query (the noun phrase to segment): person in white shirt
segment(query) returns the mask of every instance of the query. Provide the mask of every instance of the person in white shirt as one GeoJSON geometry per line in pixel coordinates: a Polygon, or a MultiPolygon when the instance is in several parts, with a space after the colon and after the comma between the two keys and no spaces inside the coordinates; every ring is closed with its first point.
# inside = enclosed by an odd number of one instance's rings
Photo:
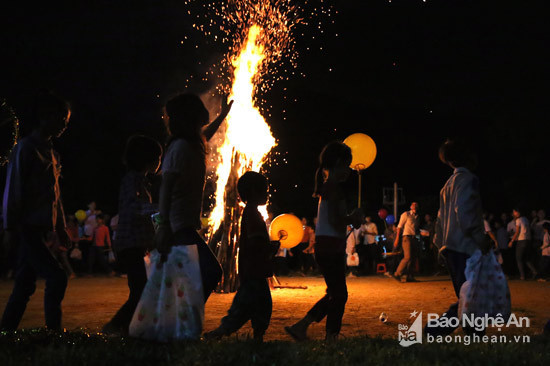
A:
{"type": "MultiPolygon", "coordinates": [[[[458,300],[461,287],[466,280],[465,271],[467,260],[477,249],[488,250],[485,245],[485,233],[482,215],[482,206],[479,191],[479,180],[471,171],[477,164],[477,158],[467,143],[459,140],[448,140],[440,146],[439,154],[440,160],[455,170],[440,192],[440,205],[436,227],[435,241],[445,259],[451,278],[456,295],[458,300]]],[[[426,326],[426,333],[433,336],[450,334],[457,328],[453,327],[430,327],[426,326]]],[[[441,318],[458,318],[458,302],[453,303],[441,318]]],[[[472,329],[465,329],[468,333],[472,329]]]]}
{"type": "Polygon", "coordinates": [[[513,209],[513,214],[516,224],[515,232],[508,245],[511,249],[516,241],[516,260],[521,280],[525,280],[525,274],[524,261],[532,272],[533,279],[537,276],[537,271],[531,260],[533,250],[531,243],[531,235],[530,224],[527,218],[522,216],[520,208],[513,209]]]}
{"type": "Polygon", "coordinates": [[[369,245],[376,244],[376,237],[378,234],[378,230],[376,225],[372,220],[371,216],[370,215],[365,217],[365,223],[361,226],[361,230],[363,235],[363,244],[369,245]]]}
{"type": "Polygon", "coordinates": [[[326,341],[331,342],[337,339],[341,329],[343,315],[348,296],[346,281],[346,231],[349,224],[353,225],[364,220],[364,215],[359,208],[347,215],[346,194],[341,185],[348,177],[350,173],[349,166],[352,160],[351,149],[343,143],[337,141],[327,144],[320,153],[319,164],[315,178],[315,186],[314,195],[319,198],[315,244],[315,259],[327,285],[326,295],[314,305],[302,319],[290,326],[284,327],[285,331],[297,341],[307,340],[307,329],[314,322],[319,322],[326,317],[326,341]]]}
{"type": "Polygon", "coordinates": [[[403,213],[400,218],[394,243],[394,249],[398,247],[400,235],[402,235],[402,242],[403,254],[404,256],[392,277],[401,283],[401,277],[406,271],[407,275],[407,282],[417,282],[414,278],[413,271],[416,262],[419,257],[420,249],[420,244],[416,236],[419,234],[419,228],[420,218],[417,211],[418,211],[419,206],[417,202],[411,202],[410,210],[403,213]]]}
{"type": "Polygon", "coordinates": [[[516,224],[515,219],[513,219],[507,223],[506,230],[509,236],[509,238],[512,238],[514,236],[516,229],[516,224]]]}
{"type": "Polygon", "coordinates": [[[359,241],[358,240],[356,248],[359,256],[360,264],[360,272],[365,275],[375,273],[376,260],[378,255],[378,248],[376,244],[376,237],[378,234],[378,230],[376,224],[372,221],[372,217],[368,215],[365,217],[365,221],[360,228],[359,234],[363,239],[359,241]]]}
{"type": "MultiPolygon", "coordinates": [[[[347,260],[349,261],[351,256],[355,254],[358,256],[358,253],[356,251],[357,247],[359,244],[360,233],[360,229],[354,229],[352,225],[348,225],[347,230],[346,248],[347,260]]],[[[348,262],[348,268],[349,270],[348,277],[358,277],[358,266],[350,266],[348,262]]],[[[359,266],[361,263],[359,261],[359,266]]]]}

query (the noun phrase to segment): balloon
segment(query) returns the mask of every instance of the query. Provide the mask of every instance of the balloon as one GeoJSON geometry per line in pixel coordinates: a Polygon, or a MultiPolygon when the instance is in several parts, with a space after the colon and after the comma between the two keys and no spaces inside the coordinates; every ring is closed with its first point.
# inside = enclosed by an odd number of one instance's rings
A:
{"type": "Polygon", "coordinates": [[[280,240],[281,248],[291,249],[300,243],[303,237],[304,229],[301,220],[297,217],[291,214],[282,214],[273,219],[269,229],[270,239],[273,240],[280,240]]]}
{"type": "Polygon", "coordinates": [[[349,136],[344,140],[344,144],[350,147],[352,151],[352,161],[349,167],[356,170],[362,170],[368,168],[374,161],[377,153],[377,149],[375,144],[372,138],[365,134],[360,133],[356,133],[349,136]]]}
{"type": "Polygon", "coordinates": [[[85,211],[83,210],[77,210],[75,214],[76,219],[80,222],[83,222],[87,217],[87,215],[85,211]]]}
{"type": "Polygon", "coordinates": [[[388,225],[391,225],[395,223],[395,219],[394,215],[391,214],[387,216],[385,220],[388,225]]]}
{"type": "Polygon", "coordinates": [[[385,209],[383,208],[378,211],[378,215],[382,220],[386,219],[386,218],[388,215],[388,211],[385,209]]]}

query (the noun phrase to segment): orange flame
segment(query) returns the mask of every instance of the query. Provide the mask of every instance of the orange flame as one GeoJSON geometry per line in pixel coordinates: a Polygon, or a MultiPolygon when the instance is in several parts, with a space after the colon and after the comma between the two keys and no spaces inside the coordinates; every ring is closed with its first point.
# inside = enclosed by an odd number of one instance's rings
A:
{"type": "MultiPolygon", "coordinates": [[[[215,196],[215,205],[209,217],[209,224],[215,232],[219,227],[224,217],[225,197],[224,198],[225,189],[230,173],[233,158],[238,157],[240,165],[238,175],[240,176],[249,170],[259,171],[267,155],[276,144],[275,138],[271,135],[271,130],[254,103],[254,80],[265,57],[263,45],[259,42],[261,31],[260,26],[254,25],[249,30],[247,39],[240,51],[238,56],[232,59],[232,64],[235,69],[234,74],[234,80],[229,98],[234,101],[231,111],[226,120],[227,127],[224,140],[218,151],[220,162],[216,169],[217,182],[215,196]]],[[[266,215],[265,207],[261,210],[266,215]]]]}

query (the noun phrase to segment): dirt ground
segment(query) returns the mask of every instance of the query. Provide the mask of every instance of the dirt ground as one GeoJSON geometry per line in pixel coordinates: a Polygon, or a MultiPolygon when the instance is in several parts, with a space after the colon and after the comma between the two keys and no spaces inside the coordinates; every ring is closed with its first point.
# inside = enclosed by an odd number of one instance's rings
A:
{"type": "MultiPolygon", "coordinates": [[[[445,276],[431,277],[419,277],[420,283],[400,283],[380,275],[371,277],[347,278],[349,296],[343,321],[342,334],[345,337],[364,335],[397,338],[397,326],[401,323],[409,324],[409,314],[414,311],[441,313],[447,309],[448,305],[456,300],[449,277],[445,276]],[[389,320],[385,323],[379,322],[379,315],[383,312],[387,314],[389,320]]],[[[63,304],[63,326],[67,329],[86,328],[92,331],[99,331],[125,301],[128,292],[125,279],[116,277],[110,278],[99,277],[95,278],[77,278],[70,281],[63,304]]],[[[281,277],[281,284],[295,286],[307,286],[307,289],[272,289],[273,313],[270,326],[266,335],[266,340],[289,340],[283,328],[301,318],[317,300],[324,295],[325,285],[322,277],[281,277]]],[[[509,284],[512,297],[512,310],[518,316],[527,316],[531,320],[530,328],[521,330],[504,330],[514,334],[538,334],[550,317],[550,282],[545,282],[510,280],[509,284]]],[[[211,296],[206,305],[204,330],[208,331],[216,327],[230,306],[234,294],[215,294],[211,296]]],[[[39,327],[44,325],[43,305],[44,281],[39,281],[36,292],[31,299],[20,326],[24,328],[31,327],[39,327]]],[[[13,286],[13,281],[3,280],[0,283],[0,309],[3,309],[13,286]]],[[[312,325],[307,334],[314,339],[324,338],[324,322],[312,325]]],[[[252,331],[248,323],[239,331],[239,336],[245,336],[252,331]]]]}

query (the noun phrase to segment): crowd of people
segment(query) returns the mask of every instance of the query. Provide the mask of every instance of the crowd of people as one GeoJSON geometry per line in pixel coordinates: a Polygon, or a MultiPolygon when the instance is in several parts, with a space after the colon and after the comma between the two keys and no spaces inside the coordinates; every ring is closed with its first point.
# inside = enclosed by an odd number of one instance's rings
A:
{"type": "MultiPolygon", "coordinates": [[[[54,238],[45,241],[46,246],[63,267],[69,279],[73,279],[78,276],[85,277],[91,277],[99,275],[118,276],[124,277],[124,274],[115,272],[114,252],[112,243],[116,237],[118,215],[112,217],[97,210],[95,202],[90,202],[86,211],[80,209],[78,213],[86,213],[78,219],[75,215],[67,215],[65,219],[68,238],[68,243],[64,245],[54,238]]],[[[14,279],[16,274],[18,259],[17,237],[7,238],[10,232],[3,232],[2,237],[7,236],[4,240],[5,248],[3,252],[1,277],[14,279]]]]}
{"type": "MultiPolygon", "coordinates": [[[[348,240],[348,254],[358,253],[359,265],[351,267],[351,276],[366,275],[378,273],[384,268],[386,275],[394,274],[399,277],[407,265],[412,261],[414,270],[408,272],[407,282],[414,282],[414,273],[425,275],[438,275],[446,272],[446,268],[439,257],[439,248],[435,242],[435,221],[432,214],[424,214],[422,220],[417,212],[419,208],[418,203],[412,202],[410,211],[403,213],[403,226],[393,224],[389,225],[383,220],[383,231],[379,230],[377,225],[372,222],[371,217],[367,216],[366,222],[358,228],[350,228],[348,240]],[[407,256],[412,258],[402,262],[401,259],[407,256]],[[414,221],[411,225],[407,226],[410,221],[414,221]],[[384,235],[377,235],[382,231],[384,235]],[[384,266],[377,266],[383,262],[384,266]]],[[[530,279],[546,281],[550,275],[550,238],[548,234],[550,227],[550,220],[543,209],[531,211],[530,219],[524,216],[520,208],[511,210],[510,216],[504,212],[497,217],[493,214],[484,214],[484,229],[488,240],[492,242],[495,253],[506,274],[510,277],[518,276],[521,280],[530,279]],[[526,265],[530,273],[526,274],[526,265]]]]}
{"type": "MultiPolygon", "coordinates": [[[[395,272],[398,277],[411,262],[414,270],[408,272],[405,282],[415,282],[415,274],[426,276],[434,276],[448,273],[446,267],[439,256],[439,249],[435,243],[435,224],[434,215],[429,213],[422,215],[418,202],[412,202],[410,211],[406,211],[402,229],[396,223],[389,224],[384,220],[373,220],[374,215],[366,215],[365,219],[359,227],[348,226],[346,252],[349,258],[356,253],[358,261],[348,261],[348,277],[358,277],[382,274],[391,277],[395,272]],[[406,227],[411,212],[415,214],[413,223],[406,227]],[[406,254],[410,258],[405,260],[400,269],[398,268],[406,254]]],[[[550,238],[548,234],[550,227],[550,221],[544,209],[530,210],[530,218],[524,217],[521,210],[517,207],[508,214],[504,212],[499,215],[484,213],[484,229],[488,239],[492,241],[494,251],[504,271],[509,277],[522,279],[534,279],[544,282],[550,277],[550,238]]],[[[314,259],[315,225],[311,226],[308,219],[303,217],[304,236],[300,244],[289,250],[281,248],[277,254],[275,270],[276,275],[304,276],[311,275],[319,275],[314,259]]]]}
{"type": "MultiPolygon", "coordinates": [[[[533,279],[544,282],[548,280],[550,275],[550,239],[548,235],[550,228],[550,220],[544,209],[532,210],[528,218],[523,216],[519,208],[512,210],[510,214],[503,212],[499,215],[484,213],[484,227],[487,234],[494,244],[494,250],[505,273],[510,277],[518,277],[522,280],[533,279]],[[518,218],[521,227],[517,238],[514,239],[518,218]],[[528,222],[528,234],[525,228],[524,222],[528,222]],[[522,228],[527,234],[520,236],[522,228]]],[[[74,214],[66,217],[67,227],[70,240],[70,247],[62,246],[58,243],[50,242],[49,249],[62,265],[69,278],[100,276],[104,275],[126,277],[125,273],[117,267],[112,244],[116,240],[119,217],[118,213],[111,217],[96,208],[96,202],[91,201],[84,215],[79,221],[74,214]]],[[[404,237],[406,242],[411,240],[404,234],[398,235],[399,230],[398,224],[389,224],[384,220],[373,220],[374,215],[369,214],[358,228],[348,225],[346,253],[348,257],[356,253],[358,258],[357,263],[348,263],[348,277],[360,277],[381,274],[390,276],[397,271],[401,260],[404,256],[402,241],[404,237]],[[393,245],[398,237],[397,245],[393,245]]],[[[301,242],[291,249],[280,248],[275,257],[274,272],[276,276],[320,276],[314,254],[316,216],[312,219],[301,217],[304,233],[301,242]]],[[[434,215],[427,213],[418,217],[418,226],[413,234],[417,247],[413,261],[414,273],[408,276],[405,282],[415,282],[414,275],[435,276],[447,273],[446,267],[438,256],[439,248],[434,244],[435,226],[434,215]]],[[[6,278],[14,278],[17,259],[16,245],[5,251],[0,276],[6,278]]],[[[271,212],[266,222],[268,227],[273,216],[271,212]]],[[[156,205],[152,205],[150,213],[155,213],[156,205]]],[[[419,208],[418,203],[414,202],[415,210],[419,208]]]]}
{"type": "MultiPolygon", "coordinates": [[[[118,214],[111,218],[99,211],[92,201],[86,213],[65,217],[59,187],[60,169],[59,158],[52,146],[52,139],[60,136],[67,127],[72,110],[66,101],[51,92],[37,96],[32,116],[32,133],[21,139],[15,147],[8,166],[2,211],[4,235],[17,251],[14,272],[14,286],[0,322],[0,330],[17,330],[39,275],[45,279],[44,309],[47,329],[61,330],[62,305],[68,278],[74,277],[74,268],[88,276],[98,271],[108,275],[127,274],[129,298],[103,328],[103,332],[160,341],[198,339],[203,335],[204,304],[222,278],[221,264],[200,235],[202,200],[206,171],[206,141],[212,137],[229,112],[232,102],[222,99],[220,115],[211,123],[208,112],[198,95],[186,93],[175,96],[164,107],[164,119],[170,139],[165,146],[148,136],[131,136],[126,143],[124,159],[127,170],[120,187],[118,214]],[[146,177],[159,171],[163,172],[158,205],[154,203],[146,177]]],[[[237,182],[238,195],[245,206],[241,219],[238,264],[239,286],[228,313],[215,330],[205,333],[203,337],[217,339],[235,332],[250,319],[256,340],[262,341],[270,322],[272,307],[269,278],[288,269],[304,275],[316,271],[324,277],[327,292],[299,321],[284,328],[296,340],[307,340],[307,330],[311,323],[326,319],[326,341],[338,339],[348,296],[346,277],[371,275],[380,271],[400,282],[415,281],[418,273],[436,273],[444,266],[450,275],[457,297],[464,282],[467,259],[475,254],[496,252],[510,276],[515,260],[521,280],[527,279],[526,266],[532,279],[548,275],[549,223],[543,210],[536,211],[530,222],[519,208],[513,209],[513,219],[488,215],[483,220],[478,179],[472,172],[476,161],[472,152],[461,142],[448,140],[440,148],[440,160],[454,170],[440,193],[440,208],[435,221],[429,213],[421,220],[419,203],[412,202],[409,210],[402,213],[397,225],[384,223],[384,231],[363,210],[349,208],[342,184],[349,177],[352,152],[348,146],[338,141],[327,144],[320,153],[314,192],[319,201],[314,229],[303,217],[304,233],[300,244],[289,250],[280,249],[280,241],[270,241],[266,224],[257,207],[267,201],[267,179],[259,173],[247,172],[237,182]],[[358,263],[348,261],[356,252],[359,257],[358,263]]],[[[430,328],[427,333],[440,334],[455,330],[430,328]]],[[[443,316],[457,315],[458,301],[443,316]]]]}

